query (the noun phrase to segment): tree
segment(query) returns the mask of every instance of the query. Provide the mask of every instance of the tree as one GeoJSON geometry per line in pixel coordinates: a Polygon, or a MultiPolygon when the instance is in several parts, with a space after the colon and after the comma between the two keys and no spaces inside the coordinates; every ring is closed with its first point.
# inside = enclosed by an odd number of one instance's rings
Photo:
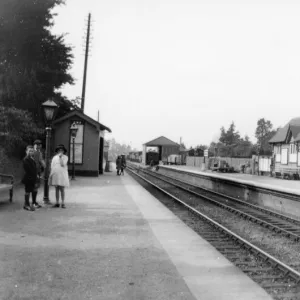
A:
{"type": "Polygon", "coordinates": [[[24,149],[26,145],[33,143],[33,140],[40,136],[44,131],[43,129],[39,129],[33,121],[31,114],[22,110],[11,107],[9,108],[0,106],[0,143],[4,149],[7,153],[12,154],[19,156],[19,154],[24,155],[24,149]]]}
{"type": "Polygon", "coordinates": [[[64,39],[64,35],[53,35],[50,31],[53,21],[53,15],[52,10],[55,6],[63,4],[64,0],[2,0],[0,6],[0,76],[1,104],[7,106],[14,106],[18,108],[30,111],[35,121],[38,122],[43,122],[43,116],[41,104],[48,99],[54,97],[60,104],[67,100],[57,90],[65,83],[73,84],[73,78],[68,72],[73,60],[72,47],[65,45],[64,39]]]}
{"type": "Polygon", "coordinates": [[[119,155],[123,154],[128,155],[129,153],[129,152],[133,151],[130,145],[122,144],[118,143],[113,137],[111,140],[108,140],[110,147],[109,151],[111,155],[112,155],[114,159],[119,155]]]}
{"type": "Polygon", "coordinates": [[[257,121],[257,127],[255,132],[255,136],[257,139],[257,147],[258,151],[260,154],[269,155],[272,153],[272,148],[270,144],[268,142],[276,132],[276,130],[273,130],[273,126],[271,122],[271,121],[262,118],[257,121]]]}
{"type": "Polygon", "coordinates": [[[188,155],[191,156],[203,156],[204,152],[204,150],[208,149],[208,146],[201,144],[193,148],[191,146],[188,152],[188,155]]]}
{"type": "Polygon", "coordinates": [[[250,143],[251,145],[251,142],[248,135],[246,134],[244,138],[244,140],[246,143],[250,143]]]}
{"type": "Polygon", "coordinates": [[[226,132],[224,127],[223,127],[219,130],[221,130],[221,134],[219,140],[222,143],[226,145],[231,145],[236,144],[239,142],[240,138],[240,134],[235,129],[235,125],[233,121],[226,132]]]}
{"type": "Polygon", "coordinates": [[[272,131],[273,126],[271,122],[268,120],[264,120],[266,119],[262,118],[257,121],[257,127],[255,132],[255,136],[257,139],[258,144],[262,144],[264,141],[267,134],[272,131]]]}
{"type": "Polygon", "coordinates": [[[209,148],[209,156],[232,157],[250,157],[253,152],[253,146],[248,136],[246,134],[244,138],[240,137],[240,134],[235,130],[235,126],[233,122],[232,122],[227,132],[223,126],[221,129],[221,135],[218,143],[212,142],[209,148]]]}

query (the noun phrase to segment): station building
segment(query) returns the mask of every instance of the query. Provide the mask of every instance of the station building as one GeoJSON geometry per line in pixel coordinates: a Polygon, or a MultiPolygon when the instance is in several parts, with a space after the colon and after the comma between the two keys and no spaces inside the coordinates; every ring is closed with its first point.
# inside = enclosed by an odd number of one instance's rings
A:
{"type": "Polygon", "coordinates": [[[77,124],[78,129],[75,141],[75,175],[84,176],[98,176],[99,174],[103,174],[105,154],[104,153],[104,145],[105,147],[104,137],[105,131],[111,132],[110,128],[94,120],[85,114],[78,110],[74,110],[66,115],[54,121],[53,123],[52,152],[58,144],[63,144],[66,148],[68,152],[69,162],[69,171],[72,171],[73,155],[73,146],[70,128],[73,123],[77,124]]]}
{"type": "Polygon", "coordinates": [[[158,159],[158,161],[167,162],[168,160],[168,156],[174,154],[179,154],[180,149],[180,145],[163,136],[161,136],[148,142],[144,144],[143,145],[142,163],[148,165],[152,159],[151,155],[152,153],[152,156],[158,159]],[[154,148],[157,149],[152,152],[153,151],[149,151],[149,149],[154,148]]]}
{"type": "Polygon", "coordinates": [[[292,175],[295,174],[299,174],[300,170],[300,151],[299,147],[300,141],[300,118],[294,118],[287,123],[284,127],[279,129],[276,134],[272,137],[269,143],[273,145],[273,152],[275,172],[283,174],[288,174],[292,175]]]}

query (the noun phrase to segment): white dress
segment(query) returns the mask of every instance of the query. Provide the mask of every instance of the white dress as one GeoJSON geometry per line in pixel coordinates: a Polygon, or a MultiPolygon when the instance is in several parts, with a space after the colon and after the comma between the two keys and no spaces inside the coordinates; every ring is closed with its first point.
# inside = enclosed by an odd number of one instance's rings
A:
{"type": "Polygon", "coordinates": [[[70,187],[69,186],[68,163],[68,156],[64,155],[60,158],[59,155],[55,155],[52,160],[51,165],[51,170],[49,178],[49,185],[56,186],[70,187]]]}

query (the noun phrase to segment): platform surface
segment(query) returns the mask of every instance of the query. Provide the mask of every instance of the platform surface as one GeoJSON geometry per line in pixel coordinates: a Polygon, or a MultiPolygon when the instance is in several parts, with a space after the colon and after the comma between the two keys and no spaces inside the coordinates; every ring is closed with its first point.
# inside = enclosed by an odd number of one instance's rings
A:
{"type": "MultiPolygon", "coordinates": [[[[247,300],[270,300],[270,296],[182,222],[127,174],[118,177],[113,171],[98,178],[78,178],[67,191],[67,209],[42,208],[35,212],[22,211],[23,191],[16,191],[14,204],[0,203],[0,291],[1,299],[15,300],[20,299],[67,299],[82,300],[89,299],[164,300],[228,300],[240,299],[247,300]]],[[[54,192],[52,188],[49,194],[54,201],[54,192]]]]}

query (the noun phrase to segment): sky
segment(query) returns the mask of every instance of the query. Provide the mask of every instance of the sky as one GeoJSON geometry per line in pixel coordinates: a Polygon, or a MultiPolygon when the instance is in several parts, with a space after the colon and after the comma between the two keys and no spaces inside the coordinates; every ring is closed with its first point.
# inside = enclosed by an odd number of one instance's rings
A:
{"type": "Polygon", "coordinates": [[[180,142],[180,136],[187,147],[210,143],[218,139],[222,125],[227,129],[233,120],[241,136],[248,135],[254,143],[257,119],[264,118],[270,120],[276,128],[284,125],[292,118],[300,116],[300,1],[284,0],[280,1],[272,0],[142,0],[66,0],[66,5],[57,7],[53,32],[57,34],[68,33],[64,41],[73,46],[74,63],[70,71],[76,80],[75,85],[67,85],[62,88],[62,92],[71,99],[81,95],[84,63],[84,38],[88,13],[92,13],[92,28],[91,55],[89,59],[87,79],[85,113],[95,119],[100,111],[100,122],[112,129],[112,134],[106,134],[106,138],[115,138],[117,142],[128,144],[138,149],[142,149],[142,144],[160,136],[164,136],[176,142],[180,142]]]}

